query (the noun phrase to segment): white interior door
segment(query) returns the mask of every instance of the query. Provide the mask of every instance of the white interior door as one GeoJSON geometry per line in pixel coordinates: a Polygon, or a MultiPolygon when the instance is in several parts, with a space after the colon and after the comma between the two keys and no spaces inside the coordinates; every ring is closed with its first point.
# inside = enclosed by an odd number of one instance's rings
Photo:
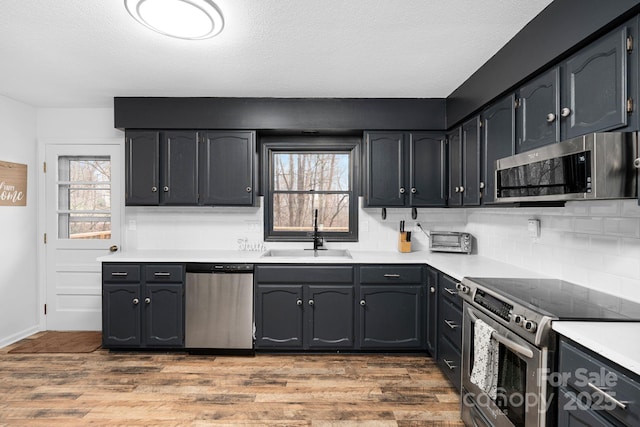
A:
{"type": "Polygon", "coordinates": [[[45,149],[46,166],[45,181],[45,216],[46,242],[45,246],[46,330],[101,330],[101,265],[95,258],[108,254],[113,247],[120,248],[120,234],[122,194],[121,185],[121,145],[77,145],[47,145],[45,149]]]}

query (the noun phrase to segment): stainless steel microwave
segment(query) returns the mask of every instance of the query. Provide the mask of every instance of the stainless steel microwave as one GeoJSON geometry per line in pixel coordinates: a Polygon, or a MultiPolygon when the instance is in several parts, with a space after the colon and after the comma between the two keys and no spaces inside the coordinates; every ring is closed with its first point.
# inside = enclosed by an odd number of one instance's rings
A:
{"type": "Polygon", "coordinates": [[[462,253],[470,254],[472,250],[473,238],[470,233],[447,231],[430,231],[429,236],[429,249],[432,251],[462,253]]]}
{"type": "Polygon", "coordinates": [[[638,134],[634,132],[612,132],[610,133],[593,133],[501,159],[496,161],[495,175],[496,183],[496,202],[549,201],[627,198],[637,197],[637,169],[633,166],[638,154],[638,134]]]}

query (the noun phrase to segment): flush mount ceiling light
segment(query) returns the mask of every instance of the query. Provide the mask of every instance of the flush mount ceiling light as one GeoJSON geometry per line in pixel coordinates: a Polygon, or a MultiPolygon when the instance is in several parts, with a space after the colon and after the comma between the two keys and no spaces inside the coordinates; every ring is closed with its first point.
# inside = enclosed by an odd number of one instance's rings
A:
{"type": "Polygon", "coordinates": [[[221,12],[213,1],[209,0],[125,0],[125,7],[132,17],[145,26],[161,34],[182,39],[196,40],[214,37],[222,31],[224,24],[224,20],[221,12]]]}

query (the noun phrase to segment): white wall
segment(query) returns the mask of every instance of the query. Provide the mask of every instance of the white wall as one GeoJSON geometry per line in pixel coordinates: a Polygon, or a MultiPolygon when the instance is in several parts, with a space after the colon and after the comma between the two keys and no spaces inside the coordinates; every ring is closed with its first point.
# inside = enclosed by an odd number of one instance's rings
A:
{"type": "Polygon", "coordinates": [[[38,290],[36,266],[37,262],[37,239],[36,235],[37,199],[36,109],[0,95],[0,160],[18,163],[27,164],[28,171],[27,182],[27,207],[10,207],[0,206],[0,263],[2,274],[0,274],[0,347],[29,335],[38,329],[38,290]]]}

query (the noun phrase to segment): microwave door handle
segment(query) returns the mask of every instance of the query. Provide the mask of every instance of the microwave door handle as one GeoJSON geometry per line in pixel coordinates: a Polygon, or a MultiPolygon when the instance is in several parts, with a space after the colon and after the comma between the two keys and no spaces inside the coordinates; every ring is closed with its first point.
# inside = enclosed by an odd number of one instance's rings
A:
{"type": "MultiPolygon", "coordinates": [[[[493,330],[492,337],[497,341],[502,344],[507,348],[512,351],[528,359],[533,359],[533,354],[532,350],[513,341],[512,340],[501,335],[497,331],[493,330]]],[[[472,308],[468,308],[468,313],[473,324],[478,319],[471,309],[472,308]]]]}

